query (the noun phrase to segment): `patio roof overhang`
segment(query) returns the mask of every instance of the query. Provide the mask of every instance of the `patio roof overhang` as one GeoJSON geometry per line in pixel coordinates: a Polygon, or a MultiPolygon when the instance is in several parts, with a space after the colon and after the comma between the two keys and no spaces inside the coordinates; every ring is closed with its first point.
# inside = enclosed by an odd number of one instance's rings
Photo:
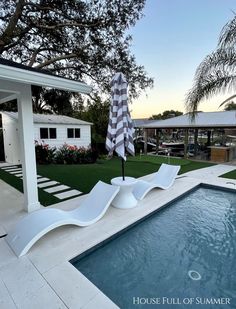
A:
{"type": "Polygon", "coordinates": [[[189,114],[187,114],[167,119],[163,120],[151,121],[148,123],[141,126],[144,129],[209,129],[218,128],[222,129],[227,128],[236,128],[236,111],[221,111],[217,112],[198,112],[193,120],[191,118],[189,114]]]}
{"type": "Polygon", "coordinates": [[[32,103],[31,85],[33,85],[58,89],[85,94],[89,94],[93,88],[82,82],[69,79],[54,75],[46,71],[28,67],[11,61],[0,58],[0,104],[16,99],[17,100],[18,112],[19,135],[21,150],[21,155],[23,175],[23,182],[25,205],[25,211],[30,212],[40,208],[40,204],[38,200],[37,180],[36,161],[35,157],[34,140],[33,114],[32,103]]]}
{"type": "MultiPolygon", "coordinates": [[[[38,86],[54,88],[73,92],[77,92],[85,94],[89,94],[92,90],[92,87],[82,82],[69,79],[58,76],[52,74],[46,73],[37,69],[31,68],[30,69],[26,66],[21,65],[16,67],[13,62],[1,59],[0,60],[0,80],[7,81],[11,83],[13,82],[23,84],[34,85],[38,86]]],[[[4,90],[0,85],[0,103],[6,102],[16,98],[16,91],[15,87],[6,87],[10,90],[4,90]]]]}

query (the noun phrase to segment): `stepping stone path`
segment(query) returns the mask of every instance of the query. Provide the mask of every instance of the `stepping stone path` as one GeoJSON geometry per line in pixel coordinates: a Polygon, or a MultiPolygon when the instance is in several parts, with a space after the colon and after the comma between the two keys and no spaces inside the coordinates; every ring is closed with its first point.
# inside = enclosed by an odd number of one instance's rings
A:
{"type": "MultiPolygon", "coordinates": [[[[37,178],[42,178],[42,176],[38,175],[37,174],[37,178]]],[[[22,175],[20,178],[23,179],[22,175]]],[[[38,179],[37,180],[38,182],[38,179]]]]}
{"type": "Polygon", "coordinates": [[[42,178],[37,179],[37,183],[46,182],[44,181],[48,181],[51,179],[47,178],[44,177],[42,178]]]}
{"type": "MultiPolygon", "coordinates": [[[[52,194],[57,198],[61,200],[80,195],[82,192],[78,190],[72,189],[69,186],[61,184],[56,181],[50,179],[39,175],[37,175],[37,186],[41,189],[50,194],[52,194]]],[[[15,166],[7,166],[1,167],[2,170],[22,179],[23,173],[22,175],[22,170],[23,169],[18,166],[14,165],[15,166]]]]}
{"type": "Polygon", "coordinates": [[[55,185],[59,183],[55,181],[48,181],[46,182],[45,182],[38,184],[38,187],[41,188],[49,187],[55,185]]]}
{"type": "Polygon", "coordinates": [[[14,169],[19,167],[17,166],[5,166],[7,167],[2,167],[3,170],[9,170],[14,169]]]}
{"type": "Polygon", "coordinates": [[[22,169],[21,169],[17,168],[19,169],[16,169],[4,170],[7,171],[12,174],[18,173],[22,171],[22,169]]]}
{"type": "MultiPolygon", "coordinates": [[[[7,171],[11,174],[14,174],[15,175],[23,172],[21,171],[23,170],[16,170],[18,171],[12,170],[14,171],[7,171]]],[[[5,169],[5,171],[6,171],[6,170],[5,169]]]]}
{"type": "Polygon", "coordinates": [[[71,190],[57,194],[53,195],[56,197],[60,199],[63,199],[78,195],[82,193],[83,192],[81,192],[77,190],[71,190]]]}
{"type": "Polygon", "coordinates": [[[65,185],[58,185],[60,186],[55,186],[51,188],[47,189],[44,189],[44,191],[46,191],[48,193],[52,193],[62,191],[68,189],[69,189],[71,188],[65,185]]]}

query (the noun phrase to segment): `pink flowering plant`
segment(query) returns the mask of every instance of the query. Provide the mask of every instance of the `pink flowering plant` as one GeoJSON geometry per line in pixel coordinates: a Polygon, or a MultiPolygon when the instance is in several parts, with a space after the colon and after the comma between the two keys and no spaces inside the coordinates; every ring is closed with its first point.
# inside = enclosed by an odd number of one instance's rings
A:
{"type": "Polygon", "coordinates": [[[36,159],[37,163],[42,164],[46,164],[53,163],[55,154],[56,148],[48,147],[50,146],[43,141],[40,143],[37,141],[35,141],[35,145],[36,159]]]}
{"type": "Polygon", "coordinates": [[[96,162],[97,157],[97,153],[94,151],[89,146],[88,148],[82,147],[78,147],[74,145],[72,145],[64,144],[64,145],[57,149],[56,153],[55,154],[55,162],[59,164],[77,164],[88,163],[92,163],[96,162]]]}

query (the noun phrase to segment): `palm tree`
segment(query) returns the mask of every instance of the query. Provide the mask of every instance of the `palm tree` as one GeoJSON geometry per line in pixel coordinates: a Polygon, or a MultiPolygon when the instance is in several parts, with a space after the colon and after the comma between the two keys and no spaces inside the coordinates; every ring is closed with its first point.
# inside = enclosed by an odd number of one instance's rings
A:
{"type": "MultiPolygon", "coordinates": [[[[193,115],[197,110],[199,104],[203,99],[208,99],[214,95],[222,93],[236,91],[236,21],[236,14],[234,18],[225,25],[222,30],[218,42],[217,49],[206,57],[201,63],[198,67],[195,74],[193,86],[191,90],[187,93],[186,102],[186,106],[188,111],[193,115]]],[[[226,100],[222,102],[220,106],[226,103],[236,97],[236,93],[235,95],[231,96],[226,100]]]]}
{"type": "Polygon", "coordinates": [[[236,103],[233,102],[235,101],[230,101],[225,105],[224,109],[225,111],[229,111],[236,110],[236,103]]]}

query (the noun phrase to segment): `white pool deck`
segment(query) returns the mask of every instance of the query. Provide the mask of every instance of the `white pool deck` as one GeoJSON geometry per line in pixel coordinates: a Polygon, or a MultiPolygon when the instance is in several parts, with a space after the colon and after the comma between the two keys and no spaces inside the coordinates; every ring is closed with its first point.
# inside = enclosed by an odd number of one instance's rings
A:
{"type": "MultiPolygon", "coordinates": [[[[69,260],[104,240],[162,206],[201,183],[205,183],[225,187],[236,189],[236,180],[220,178],[218,176],[235,169],[235,166],[221,164],[190,172],[180,176],[185,176],[176,180],[172,188],[165,190],[156,189],[150,192],[143,201],[139,202],[136,208],[125,210],[110,207],[104,217],[94,225],[82,228],[71,226],[62,227],[46,235],[33,246],[27,255],[17,258],[7,244],[4,238],[0,238],[0,309],[18,308],[23,309],[58,309],[64,308],[77,309],[81,308],[88,309],[95,309],[118,308],[115,304],[69,263],[69,260]]],[[[0,179],[0,235],[8,232],[18,219],[26,214],[23,210],[23,195],[0,179]]],[[[81,196],[55,205],[55,207],[67,210],[77,207],[85,196],[81,196]]],[[[142,177],[148,179],[151,175],[142,177]]]]}

